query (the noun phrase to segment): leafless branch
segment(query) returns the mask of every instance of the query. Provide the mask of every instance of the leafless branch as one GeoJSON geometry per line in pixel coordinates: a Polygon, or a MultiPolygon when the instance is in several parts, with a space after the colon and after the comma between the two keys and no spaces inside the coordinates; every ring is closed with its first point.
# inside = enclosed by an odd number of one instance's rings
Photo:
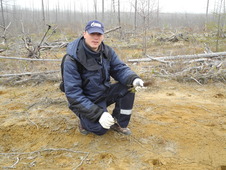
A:
{"type": "Polygon", "coordinates": [[[12,57],[0,56],[0,59],[9,59],[20,60],[33,61],[61,61],[61,59],[40,59],[28,58],[24,58],[12,57]]]}
{"type": "Polygon", "coordinates": [[[118,26],[118,27],[105,31],[105,34],[115,31],[121,28],[121,26],[118,26]]]}
{"type": "Polygon", "coordinates": [[[12,165],[11,166],[3,167],[4,169],[7,168],[8,170],[8,168],[12,169],[13,168],[17,168],[15,167],[19,162],[20,160],[18,156],[16,162],[12,165]]]}
{"type": "Polygon", "coordinates": [[[8,26],[5,27],[3,26],[0,27],[4,29],[3,35],[1,35],[1,39],[2,37],[4,39],[4,43],[8,42],[7,41],[6,34],[7,29],[10,27],[11,23],[11,21],[8,25],[8,26]]]}
{"type": "MultiPolygon", "coordinates": [[[[81,166],[84,162],[88,156],[89,154],[89,152],[77,151],[71,150],[73,149],[59,148],[58,149],[52,148],[47,148],[49,149],[44,149],[31,152],[23,152],[19,153],[21,152],[4,153],[0,153],[0,155],[7,156],[16,155],[20,156],[22,155],[37,154],[41,152],[46,152],[59,151],[70,152],[74,153],[85,154],[85,156],[78,165],[74,168],[73,168],[74,170],[81,166]]],[[[19,163],[19,157],[17,157],[17,161],[12,165],[9,167],[4,167],[7,168],[15,168],[15,165],[19,163]]]]}
{"type": "Polygon", "coordinates": [[[20,76],[33,75],[46,74],[58,72],[61,70],[53,70],[53,71],[39,72],[30,72],[15,74],[10,74],[0,75],[0,79],[1,77],[5,77],[20,76]]]}
{"type": "Polygon", "coordinates": [[[200,85],[202,85],[200,82],[193,77],[190,78],[192,79],[200,85]]]}
{"type": "Polygon", "coordinates": [[[192,59],[196,58],[194,59],[201,58],[208,58],[219,57],[223,58],[226,57],[226,52],[219,52],[215,53],[201,54],[187,55],[183,55],[173,56],[157,57],[148,58],[134,59],[129,59],[128,62],[148,62],[154,60],[152,59],[157,60],[162,60],[160,61],[167,60],[172,60],[187,59],[192,59]]]}
{"type": "Polygon", "coordinates": [[[24,35],[25,36],[21,39],[24,41],[25,47],[28,51],[29,52],[28,57],[31,58],[40,58],[40,53],[41,45],[43,44],[45,37],[46,39],[47,34],[51,28],[51,25],[47,25],[48,27],[46,31],[41,40],[37,46],[32,46],[31,41],[31,39],[27,36],[25,35],[23,23],[21,21],[22,28],[22,32],[24,35]]]}

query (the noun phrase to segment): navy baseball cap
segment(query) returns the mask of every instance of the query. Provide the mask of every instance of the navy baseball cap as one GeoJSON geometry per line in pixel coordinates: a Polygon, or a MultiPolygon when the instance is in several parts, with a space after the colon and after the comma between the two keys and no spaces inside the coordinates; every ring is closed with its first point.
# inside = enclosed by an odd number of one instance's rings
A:
{"type": "Polygon", "coordinates": [[[86,30],[89,34],[93,33],[97,33],[104,34],[104,25],[100,22],[96,20],[91,20],[93,21],[89,21],[86,26],[85,28],[85,32],[86,30]]]}

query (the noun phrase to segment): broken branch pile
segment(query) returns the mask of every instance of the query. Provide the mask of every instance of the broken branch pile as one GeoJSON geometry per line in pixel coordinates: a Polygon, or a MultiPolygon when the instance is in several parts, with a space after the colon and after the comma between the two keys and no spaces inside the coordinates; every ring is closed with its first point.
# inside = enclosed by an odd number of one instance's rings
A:
{"type": "Polygon", "coordinates": [[[226,82],[226,52],[221,52],[217,53],[210,53],[206,54],[188,55],[172,56],[160,57],[154,57],[147,55],[148,58],[134,59],[130,59],[129,62],[148,62],[143,69],[143,74],[149,76],[151,71],[154,75],[154,76],[173,79],[182,82],[194,81],[201,85],[210,82],[226,82]],[[150,64],[151,61],[154,64],[150,64]]]}

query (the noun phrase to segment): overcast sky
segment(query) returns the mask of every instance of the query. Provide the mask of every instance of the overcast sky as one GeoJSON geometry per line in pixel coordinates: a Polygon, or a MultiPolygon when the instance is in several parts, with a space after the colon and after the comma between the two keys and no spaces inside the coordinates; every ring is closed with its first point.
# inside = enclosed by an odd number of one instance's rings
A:
{"type": "MultiPolygon", "coordinates": [[[[160,4],[160,12],[168,12],[187,13],[204,13],[206,12],[207,0],[159,0],[160,4]]],[[[49,2],[49,3],[50,8],[56,8],[57,4],[58,1],[62,9],[69,8],[74,9],[74,4],[76,4],[75,6],[76,10],[85,12],[86,11],[93,11],[93,0],[44,0],[44,2],[49,2]]],[[[24,7],[29,8],[33,6],[33,7],[41,9],[41,0],[16,0],[16,4],[22,7],[24,7]]],[[[134,2],[134,0],[120,0],[121,4],[121,10],[126,9],[129,11],[131,10],[131,2],[134,2]]],[[[105,11],[110,10],[111,8],[111,0],[105,0],[105,11]]],[[[208,0],[210,1],[209,8],[209,12],[213,11],[214,7],[214,2],[217,0],[208,0]]],[[[97,0],[98,5],[99,3],[98,11],[101,11],[101,4],[102,0],[97,0]]],[[[114,0],[117,1],[119,0],[114,0]]]]}

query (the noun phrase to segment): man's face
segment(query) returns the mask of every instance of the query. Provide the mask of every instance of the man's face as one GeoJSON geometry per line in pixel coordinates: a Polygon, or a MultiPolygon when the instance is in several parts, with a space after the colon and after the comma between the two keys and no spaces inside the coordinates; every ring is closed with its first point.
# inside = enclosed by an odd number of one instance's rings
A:
{"type": "Polygon", "coordinates": [[[89,34],[86,30],[83,35],[84,35],[85,41],[88,46],[94,51],[97,51],[99,46],[100,46],[100,45],[104,38],[104,35],[103,35],[99,33],[93,33],[89,34]]]}

